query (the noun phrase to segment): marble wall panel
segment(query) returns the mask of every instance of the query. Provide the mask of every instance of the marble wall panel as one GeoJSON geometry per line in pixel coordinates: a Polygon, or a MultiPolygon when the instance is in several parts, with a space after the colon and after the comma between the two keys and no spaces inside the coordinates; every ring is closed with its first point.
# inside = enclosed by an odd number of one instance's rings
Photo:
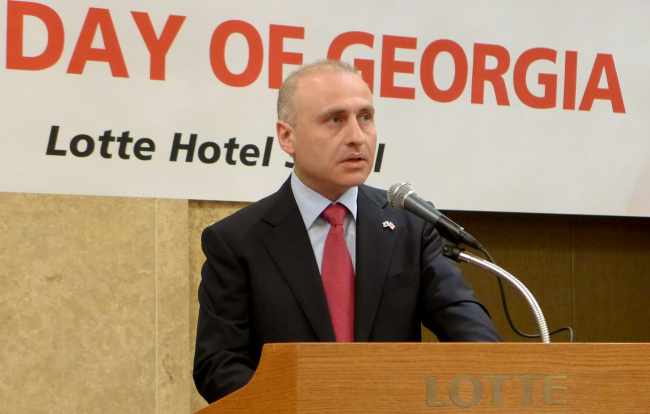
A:
{"type": "Polygon", "coordinates": [[[191,381],[191,368],[189,356],[190,347],[189,330],[189,254],[188,200],[168,200],[158,199],[156,203],[156,275],[157,339],[156,356],[157,390],[157,414],[186,414],[190,412],[190,389],[187,383],[191,381]]]}
{"type": "Polygon", "coordinates": [[[155,400],[155,200],[146,199],[0,193],[0,366],[0,400],[2,413],[151,413],[155,400]]]}

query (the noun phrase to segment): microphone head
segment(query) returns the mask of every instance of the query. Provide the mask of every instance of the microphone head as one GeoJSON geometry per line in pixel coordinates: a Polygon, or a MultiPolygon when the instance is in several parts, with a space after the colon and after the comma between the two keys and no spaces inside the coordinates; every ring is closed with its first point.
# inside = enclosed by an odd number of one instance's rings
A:
{"type": "Polygon", "coordinates": [[[389,189],[387,193],[387,198],[389,202],[394,208],[403,209],[404,207],[404,202],[407,196],[415,192],[412,187],[409,183],[399,181],[393,184],[389,189]]]}

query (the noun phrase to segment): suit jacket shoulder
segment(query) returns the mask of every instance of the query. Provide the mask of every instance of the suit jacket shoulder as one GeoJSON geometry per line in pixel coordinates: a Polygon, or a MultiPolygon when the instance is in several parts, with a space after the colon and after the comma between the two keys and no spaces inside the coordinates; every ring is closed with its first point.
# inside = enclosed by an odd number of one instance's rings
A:
{"type": "Polygon", "coordinates": [[[215,228],[221,231],[236,231],[241,233],[245,233],[252,227],[259,225],[258,221],[261,219],[272,224],[282,221],[289,214],[298,208],[291,191],[290,182],[288,179],[278,191],[262,199],[243,208],[208,227],[208,228],[215,228]]]}

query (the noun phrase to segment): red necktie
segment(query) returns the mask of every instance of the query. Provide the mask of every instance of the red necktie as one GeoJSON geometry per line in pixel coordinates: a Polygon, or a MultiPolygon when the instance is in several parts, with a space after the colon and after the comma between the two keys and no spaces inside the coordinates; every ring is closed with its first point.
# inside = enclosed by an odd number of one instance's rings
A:
{"type": "Polygon", "coordinates": [[[321,275],[333,326],[337,342],[354,342],[354,308],[355,282],[354,271],[349,251],[345,242],[343,223],[348,209],[340,204],[331,204],[320,215],[332,225],[326,239],[323,257],[321,275]]]}

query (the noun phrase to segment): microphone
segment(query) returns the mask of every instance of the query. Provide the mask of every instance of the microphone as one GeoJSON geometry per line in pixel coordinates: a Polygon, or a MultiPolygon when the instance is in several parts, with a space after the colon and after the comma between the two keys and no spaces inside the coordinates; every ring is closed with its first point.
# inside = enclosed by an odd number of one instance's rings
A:
{"type": "Polygon", "coordinates": [[[475,249],[479,250],[483,247],[475,238],[468,233],[460,226],[448,218],[435,208],[428,202],[419,197],[414,191],[410,184],[403,182],[396,182],[388,190],[387,198],[392,207],[406,210],[434,225],[441,235],[449,239],[453,239],[457,242],[461,242],[475,249]]]}

